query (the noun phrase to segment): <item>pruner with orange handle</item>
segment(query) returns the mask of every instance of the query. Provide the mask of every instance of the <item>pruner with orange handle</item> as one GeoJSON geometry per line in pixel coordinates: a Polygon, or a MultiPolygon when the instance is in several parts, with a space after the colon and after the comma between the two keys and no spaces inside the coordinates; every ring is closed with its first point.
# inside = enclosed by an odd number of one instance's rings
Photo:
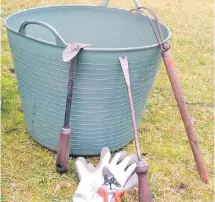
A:
{"type": "Polygon", "coordinates": [[[98,190],[99,195],[101,196],[104,201],[105,202],[110,202],[114,199],[115,202],[121,202],[121,198],[124,196],[125,192],[123,191],[118,190],[114,189],[116,190],[112,189],[114,190],[107,189],[100,187],[98,190]]]}
{"type": "Polygon", "coordinates": [[[104,185],[98,189],[98,193],[101,197],[103,200],[103,202],[121,202],[121,197],[123,197],[125,193],[124,188],[123,190],[120,184],[115,178],[111,172],[106,168],[103,170],[104,176],[104,185]]]}
{"type": "Polygon", "coordinates": [[[120,184],[113,175],[112,176],[110,172],[107,176],[107,171],[106,169],[105,180],[104,185],[98,189],[98,194],[100,195],[104,202],[121,202],[121,198],[123,197],[126,192],[134,188],[138,183],[138,178],[136,173],[129,177],[126,182],[125,185],[121,186],[120,184]]]}

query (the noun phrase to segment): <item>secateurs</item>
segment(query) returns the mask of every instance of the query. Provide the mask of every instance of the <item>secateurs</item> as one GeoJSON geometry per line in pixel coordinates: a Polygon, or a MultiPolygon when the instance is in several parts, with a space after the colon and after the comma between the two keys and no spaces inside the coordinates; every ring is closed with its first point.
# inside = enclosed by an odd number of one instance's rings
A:
{"type": "Polygon", "coordinates": [[[122,190],[121,186],[114,177],[113,175],[104,175],[104,183],[103,187],[99,188],[98,191],[99,195],[103,198],[104,202],[111,202],[114,198],[115,202],[121,202],[121,197],[124,196],[125,192],[125,191],[122,190]]]}

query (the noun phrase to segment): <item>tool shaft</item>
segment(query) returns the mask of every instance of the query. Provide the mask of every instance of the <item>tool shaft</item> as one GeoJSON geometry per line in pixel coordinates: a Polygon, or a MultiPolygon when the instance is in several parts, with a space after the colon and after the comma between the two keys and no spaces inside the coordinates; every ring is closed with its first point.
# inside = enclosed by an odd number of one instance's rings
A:
{"type": "Polygon", "coordinates": [[[140,159],[141,161],[141,155],[139,143],[138,136],[138,132],[136,123],[135,114],[133,102],[131,91],[131,90],[130,86],[127,86],[128,96],[131,113],[132,119],[132,125],[133,131],[135,142],[136,149],[139,161],[140,159]]]}
{"type": "Polygon", "coordinates": [[[72,95],[73,88],[74,78],[76,63],[76,57],[75,57],[71,60],[70,65],[69,75],[68,84],[67,92],[66,105],[65,113],[64,124],[64,128],[69,128],[69,124],[71,111],[72,95]]]}
{"type": "Polygon", "coordinates": [[[163,60],[165,65],[168,76],[173,90],[176,101],[178,105],[182,120],[183,120],[184,126],[187,133],[188,138],[196,163],[198,171],[202,180],[206,183],[208,183],[208,172],[206,167],[205,166],[204,160],[199,148],[197,136],[196,136],[193,125],[184,96],[183,91],[180,85],[173,59],[173,58],[171,53],[169,49],[167,52],[162,53],[163,60]]]}

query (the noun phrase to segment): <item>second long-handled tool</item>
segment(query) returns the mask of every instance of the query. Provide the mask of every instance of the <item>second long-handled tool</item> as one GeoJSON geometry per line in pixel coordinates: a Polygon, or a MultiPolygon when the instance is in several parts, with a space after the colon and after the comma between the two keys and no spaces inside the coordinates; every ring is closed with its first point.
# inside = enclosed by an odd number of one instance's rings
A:
{"type": "Polygon", "coordinates": [[[68,43],[66,48],[64,49],[62,57],[63,57],[63,61],[66,62],[70,61],[69,77],[68,81],[67,94],[65,112],[64,125],[62,126],[59,138],[57,155],[56,162],[56,169],[59,173],[63,173],[67,172],[69,163],[70,146],[70,142],[71,130],[69,122],[70,122],[70,115],[72,98],[73,86],[75,72],[76,64],[76,57],[82,48],[89,46],[91,46],[89,44],[85,44],[76,42],[70,42],[72,43],[68,43]]]}
{"type": "Polygon", "coordinates": [[[132,11],[139,12],[146,16],[148,19],[150,23],[158,43],[160,47],[162,56],[166,69],[174,94],[176,101],[178,105],[182,120],[183,120],[184,126],[187,133],[188,138],[194,157],[199,174],[203,182],[208,183],[208,171],[206,167],[205,166],[204,160],[199,148],[197,137],[195,133],[193,125],[184,96],[182,89],[180,85],[175,66],[174,64],[172,55],[170,51],[170,46],[168,42],[164,42],[162,33],[158,19],[155,13],[151,8],[143,6],[139,7],[139,8],[131,10],[132,11]],[[144,12],[141,9],[147,10],[152,16],[154,20],[150,17],[144,12]]]}
{"type": "Polygon", "coordinates": [[[136,167],[136,172],[138,176],[139,196],[139,201],[142,202],[152,202],[153,200],[151,192],[149,186],[148,180],[147,178],[148,166],[145,161],[142,157],[141,155],[138,137],[137,125],[136,123],[135,114],[132,96],[130,82],[129,72],[128,65],[128,61],[127,57],[121,58],[123,57],[119,57],[120,62],[123,72],[127,89],[128,95],[129,106],[131,111],[132,123],[133,131],[135,142],[138,159],[137,168],[136,167]]]}

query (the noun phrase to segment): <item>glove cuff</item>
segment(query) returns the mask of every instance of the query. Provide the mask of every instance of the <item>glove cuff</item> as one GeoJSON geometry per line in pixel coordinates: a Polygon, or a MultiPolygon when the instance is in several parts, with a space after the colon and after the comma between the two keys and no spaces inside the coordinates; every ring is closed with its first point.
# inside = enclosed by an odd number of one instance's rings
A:
{"type": "Polygon", "coordinates": [[[87,199],[87,195],[79,193],[75,193],[72,198],[72,201],[75,202],[87,202],[88,200],[87,199]]]}
{"type": "MultiPolygon", "coordinates": [[[[88,202],[93,199],[98,195],[98,185],[96,184],[90,184],[83,180],[82,182],[81,180],[73,196],[73,199],[77,199],[78,202],[79,202],[78,199],[82,200],[80,201],[87,201],[88,202]]],[[[75,200],[74,202],[76,202],[75,200]]]]}

